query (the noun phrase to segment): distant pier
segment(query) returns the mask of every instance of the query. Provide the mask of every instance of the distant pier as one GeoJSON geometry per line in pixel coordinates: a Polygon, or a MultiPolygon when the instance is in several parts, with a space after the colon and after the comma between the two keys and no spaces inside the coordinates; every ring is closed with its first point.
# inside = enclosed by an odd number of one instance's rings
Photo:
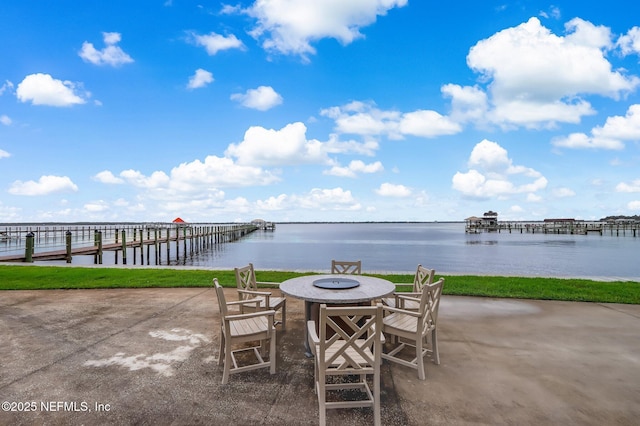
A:
{"type": "Polygon", "coordinates": [[[635,237],[640,236],[640,222],[634,221],[630,222],[589,221],[585,221],[569,219],[549,219],[542,221],[495,221],[490,223],[485,221],[471,221],[467,220],[465,227],[465,233],[497,232],[543,234],[563,234],[582,235],[593,234],[617,236],[631,236],[635,237]]]}
{"type": "Polygon", "coordinates": [[[158,265],[179,260],[224,243],[235,241],[257,230],[275,230],[275,225],[271,223],[263,227],[253,223],[243,224],[217,224],[155,223],[154,224],[60,225],[51,226],[43,225],[17,225],[5,226],[0,232],[0,262],[26,262],[60,260],[71,263],[74,256],[94,256],[94,264],[102,264],[104,252],[114,252],[115,263],[152,264],[158,265]]]}

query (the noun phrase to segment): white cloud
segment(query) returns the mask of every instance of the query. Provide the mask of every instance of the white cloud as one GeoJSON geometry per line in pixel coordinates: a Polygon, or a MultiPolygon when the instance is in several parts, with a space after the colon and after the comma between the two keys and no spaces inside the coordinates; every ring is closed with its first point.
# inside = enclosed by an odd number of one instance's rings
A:
{"type": "Polygon", "coordinates": [[[97,173],[93,178],[93,179],[99,182],[107,184],[120,184],[124,183],[124,179],[114,176],[112,172],[107,170],[97,173]]]}
{"type": "Polygon", "coordinates": [[[17,195],[33,196],[46,195],[59,192],[67,192],[69,191],[76,192],[78,189],[77,185],[73,183],[69,177],[65,176],[57,176],[47,175],[45,176],[41,176],[38,181],[15,181],[8,190],[10,194],[17,195]]]}
{"type": "Polygon", "coordinates": [[[452,98],[452,111],[450,116],[453,121],[459,123],[470,121],[482,121],[488,110],[488,101],[486,93],[480,88],[476,86],[461,86],[453,84],[446,84],[441,87],[441,91],[444,96],[452,98]]]}
{"type": "Polygon", "coordinates": [[[4,125],[8,126],[12,124],[12,122],[11,118],[6,115],[0,115],[0,123],[4,125]]]}
{"type": "Polygon", "coordinates": [[[341,177],[356,177],[358,173],[364,173],[368,174],[380,172],[384,170],[384,168],[381,162],[377,161],[373,163],[367,164],[360,160],[354,160],[346,167],[335,166],[328,170],[322,173],[324,174],[341,177]]]}
{"type": "Polygon", "coordinates": [[[121,34],[116,32],[103,32],[103,40],[106,46],[101,50],[97,50],[92,43],[85,41],[78,55],[85,61],[97,65],[108,65],[116,67],[124,64],[134,62],[134,60],[117,45],[121,40],[121,34]]]}
{"type": "Polygon", "coordinates": [[[275,91],[271,86],[261,86],[256,89],[250,89],[244,94],[237,93],[231,95],[230,99],[238,102],[242,105],[248,108],[256,109],[261,111],[265,111],[283,103],[282,96],[275,91]]]}
{"type": "Polygon", "coordinates": [[[22,102],[30,102],[34,105],[61,106],[70,106],[76,104],[85,104],[85,99],[75,93],[76,85],[69,81],[63,81],[52,78],[52,76],[48,74],[37,73],[26,76],[21,83],[18,84],[16,91],[17,98],[22,102]]]}
{"type": "Polygon", "coordinates": [[[620,49],[623,55],[636,54],[640,54],[640,27],[634,26],[624,35],[619,38],[617,42],[617,45],[620,49]]]}
{"type": "Polygon", "coordinates": [[[478,198],[498,198],[503,199],[514,194],[531,194],[543,189],[547,186],[548,180],[534,169],[513,164],[506,150],[496,143],[484,139],[473,148],[468,164],[471,169],[467,172],[457,172],[452,179],[452,187],[467,197],[478,198]]]}
{"type": "Polygon", "coordinates": [[[499,32],[472,47],[467,57],[469,67],[482,74],[483,80],[488,81],[492,106],[490,119],[494,122],[506,126],[547,127],[559,122],[578,123],[582,116],[594,113],[591,105],[579,96],[587,94],[595,94],[617,99],[623,94],[633,91],[640,83],[636,76],[628,77],[618,70],[614,71],[611,64],[606,58],[606,52],[613,48],[609,28],[595,26],[589,22],[576,18],[565,24],[567,36],[557,36],[543,26],[537,18],[531,18],[528,22],[499,32]]]}
{"type": "Polygon", "coordinates": [[[12,82],[8,80],[6,80],[0,88],[0,95],[2,95],[5,91],[9,90],[10,91],[12,90],[14,86],[12,82]]]}
{"type": "Polygon", "coordinates": [[[391,139],[401,139],[407,135],[431,138],[444,135],[449,135],[458,133],[462,130],[461,126],[449,118],[431,110],[418,110],[406,113],[401,113],[397,111],[387,111],[376,108],[374,104],[356,101],[345,105],[332,107],[323,110],[319,113],[334,120],[336,124],[336,131],[347,134],[355,134],[365,136],[380,136],[384,135],[391,139]]]}
{"type": "Polygon", "coordinates": [[[338,188],[326,189],[314,188],[309,193],[302,196],[295,196],[292,201],[301,208],[318,210],[322,211],[333,210],[360,210],[361,206],[354,198],[350,191],[337,187],[338,188]]]}
{"type": "Polygon", "coordinates": [[[360,28],[374,23],[379,15],[383,16],[392,8],[405,6],[408,0],[363,0],[355,1],[333,0],[318,1],[298,0],[290,0],[285,2],[278,0],[258,0],[245,12],[257,20],[257,26],[250,32],[256,39],[263,38],[262,46],[268,51],[301,56],[304,60],[308,60],[308,54],[315,54],[315,48],[311,46],[312,42],[325,38],[333,38],[346,45],[363,36],[360,32],[360,28]]]}
{"type": "Polygon", "coordinates": [[[638,212],[640,212],[640,200],[635,200],[637,201],[632,201],[627,204],[627,206],[628,210],[638,212]]]}
{"type": "Polygon", "coordinates": [[[575,191],[571,190],[570,188],[566,188],[562,187],[563,188],[556,188],[552,190],[552,193],[554,197],[559,198],[563,198],[572,197],[576,195],[575,191]]]}
{"type": "Polygon", "coordinates": [[[192,89],[201,88],[214,81],[213,74],[210,72],[200,68],[196,70],[194,75],[190,78],[187,87],[188,89],[192,89]]]}
{"type": "Polygon", "coordinates": [[[237,158],[238,165],[268,165],[273,166],[291,164],[324,164],[329,162],[325,148],[321,142],[316,140],[306,140],[306,127],[303,123],[297,122],[287,125],[280,130],[268,129],[258,126],[252,126],[245,133],[243,141],[237,144],[230,144],[225,153],[226,156],[237,158]]]}
{"type": "Polygon", "coordinates": [[[637,179],[629,183],[622,182],[618,184],[615,189],[617,191],[615,192],[633,193],[640,192],[640,179],[637,179]]]}
{"type": "Polygon", "coordinates": [[[7,158],[11,156],[11,154],[4,150],[0,149],[0,159],[5,158],[7,158]]]}
{"type": "Polygon", "coordinates": [[[387,197],[397,197],[399,198],[408,197],[412,195],[411,189],[403,185],[394,184],[388,183],[382,183],[379,188],[374,191],[379,195],[387,197]]]}
{"type": "Polygon", "coordinates": [[[98,200],[96,201],[89,202],[85,204],[84,204],[83,208],[88,212],[92,213],[103,212],[109,210],[109,205],[103,200],[98,200]]]}
{"type": "Polygon", "coordinates": [[[570,148],[583,148],[619,150],[624,149],[624,141],[640,141],[640,104],[634,104],[629,107],[625,116],[618,116],[608,117],[604,125],[595,127],[591,131],[591,136],[583,133],[574,133],[564,137],[559,137],[552,140],[552,144],[559,147],[570,148]]]}
{"type": "Polygon", "coordinates": [[[450,135],[458,133],[462,130],[460,125],[434,111],[424,110],[419,110],[409,113],[403,114],[399,124],[399,131],[403,134],[430,138],[445,135],[450,135]]]}
{"type": "Polygon", "coordinates": [[[193,39],[197,45],[203,46],[211,57],[221,51],[232,49],[244,49],[244,44],[234,35],[225,36],[212,32],[209,35],[203,35],[193,34],[193,39]]]}

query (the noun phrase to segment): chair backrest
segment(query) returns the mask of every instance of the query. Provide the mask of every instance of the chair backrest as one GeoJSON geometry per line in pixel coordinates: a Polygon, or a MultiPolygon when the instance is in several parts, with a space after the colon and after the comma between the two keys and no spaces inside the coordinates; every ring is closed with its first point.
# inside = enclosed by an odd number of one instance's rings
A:
{"type": "Polygon", "coordinates": [[[351,274],[360,275],[362,272],[361,260],[355,261],[342,261],[332,260],[331,271],[332,274],[351,274]]]}
{"type": "MultiPolygon", "coordinates": [[[[257,283],[255,275],[255,271],[252,263],[250,263],[246,266],[238,268],[234,268],[236,278],[236,282],[238,290],[242,290],[257,291],[257,283]]],[[[239,293],[239,299],[242,300],[253,297],[243,293],[239,293]]]]}
{"type": "Polygon", "coordinates": [[[380,367],[381,353],[382,306],[379,302],[376,306],[366,306],[358,307],[348,306],[328,307],[323,303],[320,308],[319,319],[319,331],[318,366],[320,370],[332,375],[341,374],[365,374],[376,371],[380,367]]]}
{"type": "Polygon", "coordinates": [[[440,300],[444,282],[444,278],[440,278],[437,282],[430,284],[424,286],[422,292],[419,311],[420,313],[420,319],[422,327],[422,334],[425,335],[431,330],[436,327],[440,300]]]}
{"type": "Polygon", "coordinates": [[[226,317],[228,312],[227,309],[226,301],[222,286],[221,287],[217,278],[214,278],[213,281],[219,306],[220,314],[222,318],[226,317]]]}
{"type": "Polygon", "coordinates": [[[421,265],[418,265],[414,278],[413,289],[413,293],[418,293],[422,292],[424,285],[431,284],[433,283],[435,274],[435,270],[426,268],[421,265]]]}

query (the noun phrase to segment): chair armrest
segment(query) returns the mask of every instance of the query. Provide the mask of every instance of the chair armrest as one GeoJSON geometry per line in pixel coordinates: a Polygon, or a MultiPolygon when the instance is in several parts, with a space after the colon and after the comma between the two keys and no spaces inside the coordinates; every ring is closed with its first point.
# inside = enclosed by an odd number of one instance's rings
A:
{"type": "Polygon", "coordinates": [[[421,313],[420,313],[416,311],[406,310],[389,306],[383,305],[383,311],[393,312],[398,313],[409,315],[415,317],[420,317],[421,313]]]}
{"type": "Polygon", "coordinates": [[[262,296],[271,296],[271,292],[264,292],[260,291],[246,290],[238,289],[238,292],[244,294],[262,296]]]}
{"type": "Polygon", "coordinates": [[[309,340],[315,344],[319,344],[319,338],[316,331],[316,322],[312,320],[308,320],[310,321],[307,321],[307,328],[308,332],[309,340]]]}
{"type": "Polygon", "coordinates": [[[225,321],[243,319],[247,319],[262,316],[275,317],[275,311],[273,310],[269,310],[265,311],[258,311],[250,313],[245,314],[241,314],[229,315],[224,318],[225,321]]]}
{"type": "Polygon", "coordinates": [[[261,299],[257,298],[252,298],[254,299],[247,299],[243,300],[226,302],[225,304],[228,306],[240,305],[255,304],[256,308],[259,307],[260,303],[261,303],[261,299]]]}

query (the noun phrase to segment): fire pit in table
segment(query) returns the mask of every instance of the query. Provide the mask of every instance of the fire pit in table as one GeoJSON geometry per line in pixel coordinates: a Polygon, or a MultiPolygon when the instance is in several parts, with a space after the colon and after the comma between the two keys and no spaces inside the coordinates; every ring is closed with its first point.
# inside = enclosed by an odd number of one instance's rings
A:
{"type": "Polygon", "coordinates": [[[337,277],[333,278],[324,278],[313,281],[313,285],[320,288],[327,289],[348,289],[358,287],[360,284],[360,282],[354,279],[346,278],[337,277]]]}

